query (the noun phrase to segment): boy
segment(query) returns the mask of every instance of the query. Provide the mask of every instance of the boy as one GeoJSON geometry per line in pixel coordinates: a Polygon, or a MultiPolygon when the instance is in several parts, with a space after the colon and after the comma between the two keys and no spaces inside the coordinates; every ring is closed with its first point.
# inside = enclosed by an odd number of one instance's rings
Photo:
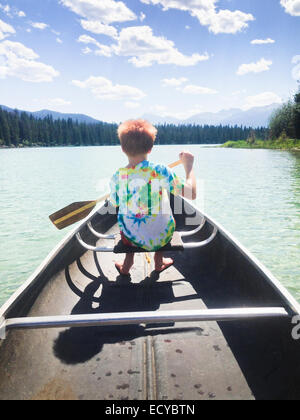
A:
{"type": "MultiPolygon", "coordinates": [[[[123,152],[127,155],[129,163],[127,167],[119,169],[112,178],[111,185],[111,201],[114,206],[119,207],[118,220],[123,242],[127,245],[139,247],[149,251],[156,251],[154,259],[156,272],[161,272],[173,265],[173,259],[163,258],[163,253],[158,251],[170,242],[176,227],[169,201],[168,193],[183,196],[190,199],[196,199],[196,181],[193,169],[194,157],[190,152],[181,152],[180,157],[186,173],[186,182],[184,183],[170,170],[165,166],[152,163],[148,161],[148,156],[152,151],[157,134],[157,130],[149,122],[142,120],[131,120],[119,125],[118,134],[123,152]]],[[[116,264],[117,269],[121,275],[128,275],[134,263],[134,253],[129,253],[122,264],[116,264]]]]}

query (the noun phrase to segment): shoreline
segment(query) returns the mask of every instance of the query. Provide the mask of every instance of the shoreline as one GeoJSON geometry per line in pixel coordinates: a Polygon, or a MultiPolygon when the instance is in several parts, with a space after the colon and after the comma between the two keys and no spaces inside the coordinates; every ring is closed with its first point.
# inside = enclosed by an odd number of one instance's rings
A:
{"type": "MultiPolygon", "coordinates": [[[[0,146],[0,150],[12,150],[33,149],[44,149],[65,148],[72,148],[93,147],[120,147],[120,144],[104,144],[100,145],[64,145],[44,146],[40,145],[30,146],[23,146],[19,147],[11,146],[0,146]]],[[[217,147],[221,147],[223,145],[220,143],[212,144],[200,143],[196,144],[182,143],[171,143],[169,144],[156,144],[156,146],[201,146],[211,148],[217,147]]]]}
{"type": "MultiPolygon", "coordinates": [[[[194,144],[191,146],[201,146],[209,148],[239,149],[256,150],[274,150],[296,152],[300,152],[300,140],[297,140],[295,144],[289,146],[274,142],[266,142],[262,141],[258,144],[253,144],[251,145],[245,141],[230,141],[223,144],[210,144],[210,145],[203,143],[194,144]]],[[[15,147],[16,146],[0,146],[0,150],[11,150],[34,149],[43,149],[66,148],[95,147],[117,147],[120,145],[103,144],[105,145],[66,145],[44,146],[40,145],[15,147]]],[[[162,145],[158,144],[157,146],[189,146],[190,144],[181,143],[179,144],[166,144],[162,145]]]]}
{"type": "Polygon", "coordinates": [[[89,147],[116,147],[119,145],[104,144],[102,145],[58,145],[50,146],[40,145],[28,146],[26,145],[17,147],[15,146],[0,146],[0,150],[13,150],[32,149],[44,149],[63,148],[70,148],[89,147]]]}
{"type": "Polygon", "coordinates": [[[300,152],[300,140],[289,139],[285,141],[270,141],[257,140],[254,144],[250,144],[246,141],[230,141],[225,143],[220,147],[231,149],[240,149],[257,150],[261,149],[266,150],[277,150],[281,151],[300,152]]]}

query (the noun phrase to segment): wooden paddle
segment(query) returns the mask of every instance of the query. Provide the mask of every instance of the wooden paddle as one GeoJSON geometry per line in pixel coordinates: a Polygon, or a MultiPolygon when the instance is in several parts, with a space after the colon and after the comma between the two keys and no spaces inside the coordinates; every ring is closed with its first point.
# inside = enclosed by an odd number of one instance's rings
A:
{"type": "MultiPolygon", "coordinates": [[[[97,204],[108,199],[110,196],[110,194],[106,194],[106,195],[94,201],[90,201],[78,202],[73,203],[49,216],[50,219],[57,229],[61,230],[87,217],[97,204]]],[[[173,168],[180,165],[182,163],[180,159],[179,161],[173,163],[169,165],[169,168],[173,168]]]]}

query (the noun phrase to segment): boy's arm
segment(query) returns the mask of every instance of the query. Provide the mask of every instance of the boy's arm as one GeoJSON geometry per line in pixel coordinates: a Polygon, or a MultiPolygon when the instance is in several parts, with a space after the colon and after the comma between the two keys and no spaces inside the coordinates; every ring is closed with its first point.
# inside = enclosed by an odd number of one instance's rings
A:
{"type": "Polygon", "coordinates": [[[197,184],[195,174],[193,169],[194,163],[194,155],[189,152],[183,152],[181,153],[180,154],[180,160],[181,160],[185,170],[186,174],[186,181],[184,187],[183,194],[182,192],[183,197],[184,197],[190,200],[195,200],[197,197],[197,184]]]}
{"type": "Polygon", "coordinates": [[[110,201],[113,207],[118,207],[119,205],[119,197],[118,192],[119,188],[118,184],[119,180],[118,173],[111,178],[110,185],[110,201]]]}

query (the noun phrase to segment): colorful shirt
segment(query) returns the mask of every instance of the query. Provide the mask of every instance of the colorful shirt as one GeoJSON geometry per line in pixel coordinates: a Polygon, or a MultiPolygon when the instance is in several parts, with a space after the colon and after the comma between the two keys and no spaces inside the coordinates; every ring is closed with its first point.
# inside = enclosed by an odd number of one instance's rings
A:
{"type": "Polygon", "coordinates": [[[149,251],[157,251],[169,243],[172,238],[176,226],[170,205],[169,197],[169,193],[176,195],[181,195],[184,184],[167,166],[153,164],[147,161],[143,161],[135,167],[131,168],[122,168],[117,171],[112,178],[111,183],[111,201],[114,206],[119,207],[118,220],[120,229],[128,240],[135,245],[149,251]]]}

